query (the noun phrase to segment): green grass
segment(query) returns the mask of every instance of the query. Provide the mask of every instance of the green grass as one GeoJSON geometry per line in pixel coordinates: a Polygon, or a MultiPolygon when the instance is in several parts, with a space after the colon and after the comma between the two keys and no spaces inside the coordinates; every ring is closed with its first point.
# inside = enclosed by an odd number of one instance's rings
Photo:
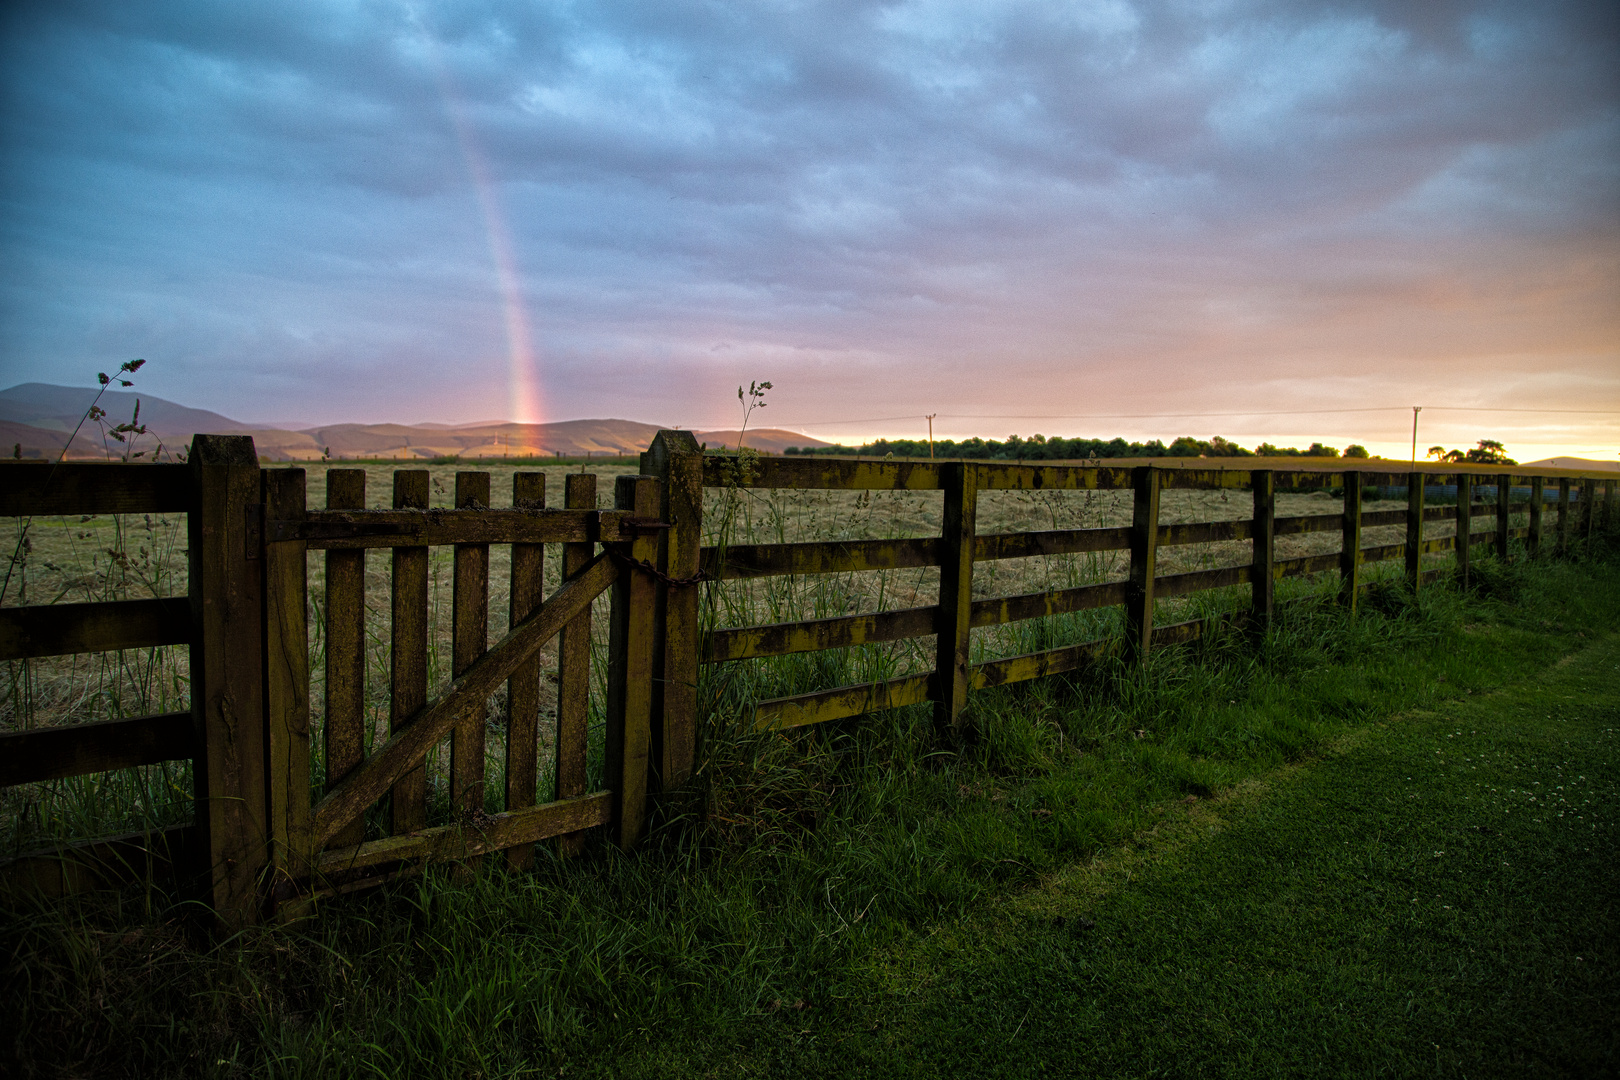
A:
{"type": "Polygon", "coordinates": [[[1229,1073],[1396,1075],[1597,1075],[1615,1068],[1615,734],[1620,728],[1619,564],[1612,558],[1482,572],[1481,596],[1375,588],[1356,620],[1305,597],[1256,651],[1236,637],[1158,656],[1146,672],[1119,666],[974,698],[975,739],[953,752],[933,744],[925,711],[899,711],[779,737],[712,730],[697,790],[709,819],[668,821],[636,859],[600,847],[571,864],[544,857],[533,875],[430,876],[325,905],[318,920],[210,943],[187,912],[140,893],[11,911],[2,923],[12,1026],[4,1051],[11,1075],[823,1075],[1199,1075],[1229,1073]]]}

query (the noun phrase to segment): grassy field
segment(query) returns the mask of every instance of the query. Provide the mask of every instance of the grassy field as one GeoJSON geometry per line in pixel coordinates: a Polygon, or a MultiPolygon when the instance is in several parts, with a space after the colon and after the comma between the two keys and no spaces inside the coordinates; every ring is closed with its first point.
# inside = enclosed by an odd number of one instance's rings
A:
{"type": "Polygon", "coordinates": [[[1620,560],[1601,553],[1584,562],[1481,569],[1479,596],[1378,586],[1353,621],[1322,601],[1301,596],[1257,650],[1234,638],[1161,653],[1145,671],[1118,666],[974,697],[974,741],[954,753],[932,742],[926,710],[902,710],[782,735],[747,735],[717,712],[693,793],[704,815],[666,821],[635,859],[598,847],[570,863],[544,857],[531,875],[437,873],[324,905],[317,920],[211,943],[185,908],[143,891],[7,912],[2,924],[10,1026],[4,1050],[11,1075],[443,1075],[447,1076],[912,1075],[1600,1075],[1614,1070],[1617,1001],[1615,735],[1620,728],[1620,560]]]}

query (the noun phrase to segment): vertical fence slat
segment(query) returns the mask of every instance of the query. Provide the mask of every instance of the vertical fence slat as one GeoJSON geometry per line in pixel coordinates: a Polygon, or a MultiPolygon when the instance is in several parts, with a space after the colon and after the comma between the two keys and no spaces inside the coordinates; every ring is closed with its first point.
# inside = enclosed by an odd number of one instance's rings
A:
{"type": "Polygon", "coordinates": [[[1274,572],[1275,556],[1275,486],[1274,473],[1270,470],[1254,470],[1250,473],[1253,502],[1252,537],[1251,612],[1255,627],[1262,632],[1269,628],[1273,619],[1275,584],[1274,572]]]}
{"type": "Polygon", "coordinates": [[[1351,612],[1356,610],[1359,587],[1359,571],[1361,563],[1363,490],[1360,475],[1354,472],[1346,472],[1343,476],[1343,496],[1340,565],[1341,582],[1340,599],[1343,606],[1351,612]]]}
{"type": "MultiPolygon", "coordinates": [[[[508,680],[508,712],[505,751],[505,810],[510,811],[535,805],[538,785],[538,737],[540,702],[540,658],[537,654],[520,664],[508,680]]],[[[544,598],[544,544],[512,544],[511,548],[509,625],[513,627],[540,607],[544,598]]],[[[546,501],[546,475],[542,472],[516,472],[513,476],[513,507],[520,509],[544,509],[546,501]]],[[[531,867],[534,853],[532,843],[506,850],[509,865],[519,868],[531,867]]]]}
{"type": "Polygon", "coordinates": [[[1416,594],[1421,581],[1422,542],[1426,476],[1419,472],[1408,473],[1408,492],[1406,516],[1405,554],[1405,574],[1408,587],[1416,594]]]}
{"type": "Polygon", "coordinates": [[[944,495],[935,680],[935,729],[941,736],[956,733],[966,701],[971,677],[971,620],[973,556],[976,532],[977,467],[962,461],[940,465],[940,482],[944,495]]]}
{"type": "MultiPolygon", "coordinates": [[[[391,594],[391,668],[390,723],[392,732],[405,728],[413,714],[426,704],[428,689],[427,647],[428,639],[428,548],[422,546],[393,548],[391,594]]],[[[424,761],[396,781],[391,791],[391,830],[395,835],[412,831],[426,826],[427,775],[424,761]]],[[[392,504],[395,509],[428,509],[430,478],[427,470],[401,470],[395,472],[392,504]]]]}
{"type": "MultiPolygon", "coordinates": [[[[658,643],[660,669],[654,688],[654,744],[659,790],[670,790],[686,782],[694,767],[696,748],[696,690],[699,648],[698,591],[695,585],[672,586],[660,581],[656,586],[660,639],[658,643]]],[[[660,479],[660,518],[671,526],[660,539],[658,565],[663,574],[680,581],[695,577],[700,569],[702,534],[702,455],[695,438],[689,431],[663,430],[656,435],[648,455],[648,470],[660,479]]]]}
{"type": "Polygon", "coordinates": [[[1587,478],[1582,485],[1582,532],[1585,538],[1589,542],[1596,536],[1595,529],[1598,518],[1597,511],[1597,483],[1595,479],[1587,478]]]}
{"type": "Polygon", "coordinates": [[[1566,477],[1560,477],[1558,485],[1558,494],[1556,524],[1556,553],[1561,556],[1566,554],[1569,548],[1571,522],[1570,517],[1570,498],[1571,480],[1566,477]]]}
{"type": "Polygon", "coordinates": [[[227,926],[242,926],[259,919],[258,882],[268,856],[264,697],[262,524],[263,512],[260,471],[252,437],[198,435],[193,440],[190,461],[196,502],[189,519],[190,593],[194,626],[191,664],[193,715],[202,749],[194,763],[197,817],[205,841],[201,851],[204,891],[218,919],[227,926]]]}
{"type": "Polygon", "coordinates": [[[1128,653],[1138,662],[1145,661],[1150,651],[1154,617],[1154,595],[1156,572],[1156,554],[1161,485],[1159,471],[1151,466],[1140,466],[1133,469],[1133,520],[1130,544],[1130,570],[1125,616],[1128,653]]]}
{"type": "MultiPolygon", "coordinates": [[[[307,613],[307,548],[300,540],[267,545],[265,556],[265,651],[269,818],[275,886],[308,876],[311,866],[310,812],[312,803],[310,763],[309,664],[307,613]]],[[[265,513],[268,520],[287,521],[303,518],[306,507],[306,475],[304,469],[277,469],[263,471],[265,513]]],[[[294,904],[283,912],[289,914],[301,909],[294,904]]]]}
{"type": "MultiPolygon", "coordinates": [[[[587,609],[565,626],[559,634],[556,751],[556,799],[574,798],[586,794],[591,642],[591,611],[587,609]]],[[[596,475],[592,474],[570,474],[565,479],[565,504],[568,509],[595,510],[597,503],[596,475]]],[[[563,544],[561,574],[565,581],[580,572],[594,556],[595,544],[591,542],[563,544]]],[[[585,838],[576,833],[558,838],[558,853],[566,855],[578,854],[585,838]]]]}
{"type": "MultiPolygon", "coordinates": [[[[656,607],[652,576],[624,565],[613,587],[607,709],[605,769],[608,786],[614,791],[618,844],[627,851],[638,843],[645,828],[650,755],[656,607]]],[[[615,483],[615,507],[638,518],[655,519],[658,508],[658,486],[655,477],[619,476],[615,483]]],[[[628,545],[630,560],[651,562],[657,556],[657,537],[651,530],[628,545]]]]}
{"type": "MultiPolygon", "coordinates": [[[[325,717],[323,733],[328,791],[362,763],[364,752],[365,636],[365,550],[327,550],[325,558],[326,568],[325,717]]],[[[353,510],[366,508],[366,472],[362,469],[328,469],[326,476],[326,508],[353,510]]],[[[362,842],[365,822],[361,818],[349,824],[330,844],[342,848],[362,842]]]]}
{"type": "Polygon", "coordinates": [[[1460,473],[1457,477],[1457,511],[1455,541],[1456,563],[1460,587],[1465,591],[1470,587],[1473,492],[1472,475],[1460,473]]]}
{"type": "Polygon", "coordinates": [[[1615,481],[1611,480],[1605,482],[1604,515],[1604,533],[1611,533],[1616,527],[1615,512],[1615,493],[1617,485],[1615,481]]]}
{"type": "MultiPolygon", "coordinates": [[[[458,544],[454,546],[452,618],[452,677],[461,677],[488,648],[488,590],[489,546],[485,544],[458,544]]],[[[452,730],[450,760],[450,802],[455,813],[463,815],[484,811],[487,703],[479,702],[470,705],[452,730]]],[[[487,472],[457,472],[455,487],[455,506],[459,509],[489,508],[492,480],[487,472]]]]}

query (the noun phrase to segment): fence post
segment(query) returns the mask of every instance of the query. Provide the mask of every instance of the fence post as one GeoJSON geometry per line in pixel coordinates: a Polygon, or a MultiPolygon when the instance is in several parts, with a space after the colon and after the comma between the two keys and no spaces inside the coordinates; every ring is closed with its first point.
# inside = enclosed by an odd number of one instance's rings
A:
{"type": "MultiPolygon", "coordinates": [[[[629,850],[640,840],[646,823],[656,631],[654,578],[645,572],[623,565],[612,590],[605,760],[606,784],[615,794],[617,838],[620,848],[629,850]]],[[[658,511],[658,483],[654,477],[617,476],[615,486],[615,507],[639,519],[655,519],[658,511]]],[[[657,557],[658,537],[650,530],[628,544],[630,560],[651,562],[657,557]]]]}
{"type": "Polygon", "coordinates": [[[1615,528],[1615,497],[1616,481],[1610,480],[1605,482],[1604,517],[1604,530],[1606,534],[1612,532],[1615,528]]]}
{"type": "Polygon", "coordinates": [[[1273,470],[1251,470],[1251,487],[1253,499],[1251,584],[1252,588],[1252,618],[1258,631],[1262,633],[1270,627],[1274,608],[1275,520],[1275,480],[1273,470]]]}
{"type": "Polygon", "coordinates": [[[1555,551],[1560,557],[1567,553],[1569,545],[1570,519],[1570,481],[1568,477],[1559,477],[1556,528],[1557,537],[1555,551]]]}
{"type": "MultiPolygon", "coordinates": [[[[310,840],[311,802],[306,542],[286,541],[266,545],[264,570],[266,606],[265,633],[269,827],[274,873],[272,897],[311,873],[313,853],[310,840]]],[[[264,510],[267,522],[300,520],[306,511],[306,475],[303,469],[263,470],[264,510]]],[[[280,908],[285,916],[304,909],[296,903],[280,908]]]]}
{"type": "Polygon", "coordinates": [[[1457,512],[1455,538],[1455,547],[1458,575],[1461,589],[1466,592],[1470,584],[1471,560],[1472,508],[1473,491],[1472,475],[1466,474],[1457,474],[1457,512]]]}
{"type": "Polygon", "coordinates": [[[1137,662],[1145,662],[1150,652],[1153,629],[1156,555],[1161,479],[1159,470],[1150,466],[1139,466],[1133,469],[1134,502],[1130,544],[1130,572],[1125,609],[1127,655],[1137,662]]]}
{"type": "Polygon", "coordinates": [[[1543,537],[1543,523],[1545,499],[1545,479],[1540,476],[1528,477],[1531,488],[1531,499],[1529,509],[1528,533],[1526,541],[1527,552],[1532,555],[1539,554],[1543,537]]]}
{"type": "MultiPolygon", "coordinates": [[[[660,580],[656,584],[658,678],[654,684],[653,759],[659,791],[677,788],[690,777],[696,757],[696,690],[699,646],[697,585],[673,586],[660,580]]],[[[659,519],[671,525],[659,539],[657,565],[667,577],[683,580],[696,577],[700,564],[702,536],[702,457],[697,441],[689,430],[660,430],[647,453],[647,471],[659,478],[660,498],[659,519]]]]}
{"type": "Polygon", "coordinates": [[[1498,478],[1497,497],[1496,547],[1498,559],[1505,565],[1509,560],[1509,546],[1511,534],[1511,513],[1512,475],[1504,473],[1498,478]]]}
{"type": "Polygon", "coordinates": [[[944,495],[934,709],[936,731],[941,737],[957,734],[971,679],[971,626],[972,572],[976,532],[977,468],[967,462],[952,462],[939,465],[939,479],[944,495]]]}
{"type": "MultiPolygon", "coordinates": [[[[587,773],[592,610],[588,607],[561,629],[558,647],[556,798],[560,800],[586,795],[587,773]]],[[[565,477],[565,506],[572,510],[595,510],[597,506],[597,476],[577,473],[565,477]]],[[[564,582],[578,574],[594,558],[595,541],[563,544],[561,576],[564,582]]],[[[558,838],[559,855],[577,855],[583,848],[584,834],[569,834],[558,838]]]]}
{"type": "Polygon", "coordinates": [[[1405,557],[1405,573],[1408,584],[1414,594],[1418,591],[1421,580],[1422,540],[1426,476],[1419,472],[1410,472],[1408,476],[1408,494],[1406,518],[1405,557]]]}
{"type": "MultiPolygon", "coordinates": [[[[507,680],[508,700],[505,754],[505,795],[503,808],[508,812],[535,805],[538,785],[538,749],[541,671],[538,653],[521,663],[507,680]]],[[[512,544],[510,553],[509,626],[516,626],[539,608],[544,600],[544,544],[512,544]]],[[[516,509],[544,510],[546,503],[546,473],[537,471],[518,471],[514,472],[512,505],[516,509]]],[[[532,866],[534,851],[533,844],[524,844],[505,850],[508,865],[522,869],[532,866]]]]}
{"type": "Polygon", "coordinates": [[[264,697],[263,508],[260,472],[251,436],[194,435],[189,461],[196,499],[188,528],[193,639],[191,652],[192,710],[200,749],[193,768],[205,897],[224,926],[241,927],[259,918],[259,882],[268,858],[264,697]]]}
{"type": "Polygon", "coordinates": [[[1589,543],[1596,537],[1595,527],[1598,519],[1597,510],[1597,480],[1589,478],[1584,481],[1582,489],[1582,510],[1585,539],[1589,543]]]}
{"type": "Polygon", "coordinates": [[[1341,586],[1340,603],[1353,614],[1356,609],[1359,584],[1359,567],[1361,563],[1362,529],[1362,486],[1360,473],[1348,471],[1342,474],[1343,482],[1342,534],[1340,560],[1341,586]]]}

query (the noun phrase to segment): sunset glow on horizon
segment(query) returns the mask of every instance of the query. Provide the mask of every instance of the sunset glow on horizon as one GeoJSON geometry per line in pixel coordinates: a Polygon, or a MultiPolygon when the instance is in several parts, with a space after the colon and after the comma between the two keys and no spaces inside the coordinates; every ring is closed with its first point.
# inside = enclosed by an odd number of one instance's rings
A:
{"type": "Polygon", "coordinates": [[[82,384],[128,357],[146,357],[142,390],[246,421],[285,424],[618,418],[715,431],[739,425],[735,386],[769,379],[775,388],[750,422],[853,445],[877,437],[936,438],[1221,436],[1243,445],[1359,444],[1397,461],[1412,455],[1412,406],[1420,406],[1417,453],[1497,439],[1520,461],[1561,455],[1620,461],[1620,10],[1612,3],[1237,2],[1225,5],[905,2],[834,6],[382,3],[10,5],[5,14],[0,382],[82,384]]]}

